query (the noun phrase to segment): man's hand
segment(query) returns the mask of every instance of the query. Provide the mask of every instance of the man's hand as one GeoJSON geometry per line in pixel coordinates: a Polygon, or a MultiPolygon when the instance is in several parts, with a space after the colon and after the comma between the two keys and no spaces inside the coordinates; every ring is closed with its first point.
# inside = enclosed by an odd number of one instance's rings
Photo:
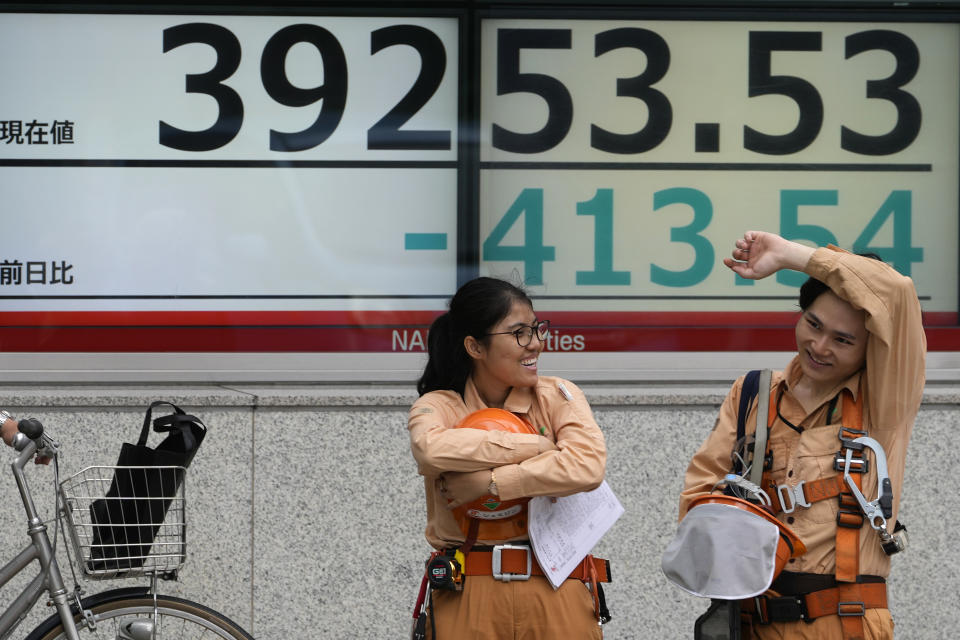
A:
{"type": "Polygon", "coordinates": [[[756,280],[764,278],[782,269],[803,270],[814,251],[814,248],[787,240],[776,234],[756,231],[747,231],[742,238],[736,241],[732,257],[723,259],[724,264],[743,278],[756,280]]]}

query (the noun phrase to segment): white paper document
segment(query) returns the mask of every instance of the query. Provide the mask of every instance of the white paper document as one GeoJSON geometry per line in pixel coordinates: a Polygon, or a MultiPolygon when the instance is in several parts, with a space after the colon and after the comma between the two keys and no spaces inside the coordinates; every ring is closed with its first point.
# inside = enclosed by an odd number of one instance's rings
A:
{"type": "Polygon", "coordinates": [[[530,500],[528,531],[535,555],[540,566],[555,589],[563,582],[623,513],[624,509],[605,480],[597,489],[553,500],[548,497],[535,497],[530,500]]]}

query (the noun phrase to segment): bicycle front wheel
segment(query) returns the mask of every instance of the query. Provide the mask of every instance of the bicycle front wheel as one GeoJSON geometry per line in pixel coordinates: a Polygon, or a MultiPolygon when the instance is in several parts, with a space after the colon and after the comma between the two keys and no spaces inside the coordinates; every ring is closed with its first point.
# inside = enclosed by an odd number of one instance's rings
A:
{"type": "MultiPolygon", "coordinates": [[[[201,604],[172,596],[158,595],[155,604],[153,596],[141,589],[118,589],[93,595],[83,601],[83,607],[92,613],[95,622],[94,629],[84,622],[81,614],[74,615],[80,639],[87,640],[254,640],[251,636],[238,625],[225,616],[201,604]]],[[[25,640],[64,640],[66,636],[59,615],[55,614],[35,629],[25,640]]]]}

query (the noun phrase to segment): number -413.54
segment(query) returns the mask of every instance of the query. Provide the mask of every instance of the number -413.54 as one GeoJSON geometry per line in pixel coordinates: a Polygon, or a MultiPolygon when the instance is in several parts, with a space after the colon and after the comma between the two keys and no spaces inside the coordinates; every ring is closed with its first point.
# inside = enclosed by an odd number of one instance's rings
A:
{"type": "MultiPolygon", "coordinates": [[[[544,190],[540,188],[524,188],[482,242],[482,260],[519,262],[523,264],[523,276],[527,285],[543,285],[544,263],[557,261],[556,247],[544,243],[544,190]],[[505,244],[507,234],[522,221],[523,245],[505,244]]],[[[704,234],[714,220],[713,204],[707,194],[695,188],[675,187],[654,192],[653,197],[653,212],[678,213],[688,220],[692,211],[692,219],[688,224],[670,227],[669,242],[689,246],[693,251],[693,262],[684,269],[671,269],[651,262],[649,268],[650,283],[668,287],[691,287],[702,283],[717,265],[716,252],[712,243],[704,234]]],[[[910,276],[912,263],[923,262],[924,251],[912,243],[912,196],[910,190],[893,190],[881,202],[852,243],[852,250],[859,253],[872,252],[904,274],[910,276]],[[876,246],[872,244],[880,231],[888,223],[892,224],[892,246],[876,246]]],[[[593,270],[576,270],[576,286],[630,286],[632,279],[631,271],[614,269],[614,190],[600,187],[592,198],[576,204],[576,215],[593,217],[593,270]]],[[[797,190],[785,189],[780,191],[779,232],[785,238],[820,246],[839,243],[835,234],[822,225],[800,223],[801,207],[838,205],[838,190],[797,190]]],[[[777,281],[786,285],[799,287],[807,277],[802,274],[786,271],[777,273],[777,281]]],[[[737,278],[736,285],[752,285],[753,281],[737,278]]]]}

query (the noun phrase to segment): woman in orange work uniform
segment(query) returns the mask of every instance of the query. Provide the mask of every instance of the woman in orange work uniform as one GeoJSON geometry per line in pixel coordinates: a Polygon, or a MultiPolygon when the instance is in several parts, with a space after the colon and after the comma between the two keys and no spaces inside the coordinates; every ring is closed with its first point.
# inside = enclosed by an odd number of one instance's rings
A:
{"type": "MultiPolygon", "coordinates": [[[[409,413],[409,431],[412,453],[425,480],[427,508],[426,538],[433,548],[449,554],[463,547],[467,537],[452,509],[488,494],[505,501],[538,496],[564,496],[597,488],[604,478],[606,454],[604,439],[581,390],[569,381],[539,375],[537,363],[548,333],[548,323],[536,316],[530,299],[521,289],[499,279],[481,277],[464,284],[450,301],[449,311],[436,319],[428,334],[428,361],[418,385],[420,396],[409,413]],[[485,408],[503,408],[533,425],[537,433],[513,433],[454,427],[467,415],[485,408]]],[[[433,589],[426,636],[446,640],[556,639],[602,639],[595,611],[595,598],[582,580],[569,578],[555,591],[531,558],[535,569],[530,579],[505,581],[475,572],[480,560],[506,541],[521,547],[527,540],[484,539],[482,527],[479,539],[468,543],[462,591],[433,589]]]]}
{"type": "MultiPolygon", "coordinates": [[[[835,457],[844,444],[839,435],[852,416],[862,415],[858,428],[883,447],[893,494],[893,516],[887,520],[891,533],[898,512],[908,440],[920,405],[924,383],[926,343],[921,321],[921,310],[913,282],[882,262],[829,247],[813,249],[768,233],[746,232],[725,264],[744,278],[762,279],[782,269],[800,270],[810,276],[800,293],[801,315],[796,324],[797,354],[783,372],[774,372],[770,394],[769,452],[773,460],[763,477],[779,519],[800,536],[808,551],[790,562],[765,596],[741,605],[752,617],[753,638],[822,639],[840,638],[893,639],[893,622],[886,604],[885,578],[889,574],[890,558],[882,548],[879,534],[868,523],[844,527],[838,538],[839,497],[817,500],[809,486],[824,486],[836,480],[835,457]],[[804,497],[784,505],[782,494],[804,497]],[[837,616],[837,605],[848,615],[837,616]]],[[[681,519],[693,498],[708,492],[730,471],[737,430],[737,413],[743,380],[738,379],[722,405],[716,426],[690,462],[680,502],[681,519]]],[[[868,501],[877,496],[877,465],[872,463],[862,477],[862,493],[868,501]]],[[[756,401],[747,416],[748,432],[756,422],[756,401]]],[[[859,434],[844,431],[850,441],[859,434]]],[[[842,515],[844,520],[859,513],[842,515]]]]}

